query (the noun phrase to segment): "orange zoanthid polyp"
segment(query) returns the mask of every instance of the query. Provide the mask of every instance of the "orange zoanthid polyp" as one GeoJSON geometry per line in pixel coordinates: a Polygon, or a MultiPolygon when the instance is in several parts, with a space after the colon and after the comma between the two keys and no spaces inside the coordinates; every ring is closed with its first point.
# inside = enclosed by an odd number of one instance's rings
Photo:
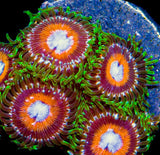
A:
{"type": "Polygon", "coordinates": [[[39,148],[45,144],[50,146],[61,143],[63,140],[60,135],[64,135],[69,132],[71,125],[68,123],[72,117],[75,112],[73,107],[77,107],[78,103],[75,93],[69,89],[61,89],[56,85],[49,84],[45,85],[39,81],[39,79],[34,80],[30,78],[23,77],[17,81],[17,83],[10,87],[8,91],[2,101],[2,106],[0,110],[0,116],[5,126],[6,132],[9,133],[11,138],[17,139],[18,143],[22,147],[26,147],[30,149],[35,145],[39,148]]]}
{"type": "Polygon", "coordinates": [[[84,113],[82,126],[81,126],[83,130],[82,135],[78,136],[80,140],[81,147],[79,147],[79,151],[78,153],[82,155],[91,155],[89,154],[97,155],[101,154],[106,155],[123,155],[121,154],[128,155],[133,155],[140,151],[141,151],[141,146],[143,149],[143,142],[147,137],[148,136],[143,133],[145,133],[144,129],[139,122],[137,117],[132,118],[129,116],[123,116],[120,114],[112,112],[107,111],[107,109],[103,109],[103,111],[100,110],[95,108],[89,108],[91,109],[85,111],[84,113]]]}
{"type": "Polygon", "coordinates": [[[48,65],[53,63],[55,64],[57,71],[60,67],[60,70],[68,70],[68,72],[72,72],[73,68],[76,68],[81,62],[85,61],[86,55],[88,51],[89,45],[90,47],[89,41],[94,37],[93,32],[95,25],[90,23],[89,18],[85,18],[80,14],[73,12],[66,12],[60,8],[51,8],[53,9],[47,12],[44,19],[43,11],[35,15],[38,18],[34,18],[34,22],[28,26],[24,31],[26,32],[26,40],[24,40],[24,45],[28,52],[27,57],[32,57],[37,60],[37,56],[42,60],[37,63],[43,62],[48,65]]]}

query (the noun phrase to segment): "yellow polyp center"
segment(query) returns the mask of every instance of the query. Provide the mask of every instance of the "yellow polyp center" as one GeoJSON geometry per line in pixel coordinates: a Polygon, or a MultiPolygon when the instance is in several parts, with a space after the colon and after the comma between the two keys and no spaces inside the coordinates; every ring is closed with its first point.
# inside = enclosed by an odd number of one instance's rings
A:
{"type": "Polygon", "coordinates": [[[116,148],[118,145],[118,149],[114,152],[114,155],[119,155],[126,154],[128,151],[130,146],[131,140],[130,136],[127,129],[124,128],[120,126],[111,124],[105,124],[107,125],[103,125],[99,128],[98,128],[94,134],[94,136],[92,142],[91,149],[94,154],[99,155],[99,154],[106,155],[113,155],[113,152],[109,150],[115,145],[116,148]],[[103,139],[104,146],[106,140],[106,147],[104,150],[101,145],[102,137],[102,136],[107,133],[108,135],[107,134],[106,138],[117,136],[115,137],[120,137],[121,141],[120,139],[120,142],[118,142],[122,144],[118,144],[116,139],[118,139],[120,138],[115,138],[116,141],[114,143],[114,138],[109,140],[110,139],[103,139]],[[114,144],[112,147],[112,143],[114,144]],[[108,134],[112,133],[111,134],[111,135],[108,134]],[[113,132],[108,132],[111,131],[113,132]],[[114,131],[114,135],[113,133],[114,131]],[[112,142],[109,142],[110,141],[112,142]]]}
{"type": "Polygon", "coordinates": [[[51,125],[52,125],[57,118],[59,114],[59,108],[56,100],[51,96],[44,95],[43,93],[35,93],[25,99],[24,104],[21,108],[20,113],[20,117],[22,122],[25,126],[27,128],[30,130],[36,131],[40,131],[44,130],[51,125]],[[48,114],[42,118],[43,112],[46,108],[48,114]],[[39,108],[40,110],[37,111],[37,110],[38,104],[41,104],[41,108],[39,108]],[[30,110],[32,107],[32,111],[30,110]],[[44,109],[41,109],[42,107],[44,109]],[[37,105],[35,105],[36,103],[37,105]],[[40,114],[41,112],[41,116],[40,114]]]}
{"type": "Polygon", "coordinates": [[[0,52],[0,83],[1,83],[3,79],[4,79],[8,72],[9,68],[9,60],[7,55],[1,51],[0,52]]]}
{"type": "Polygon", "coordinates": [[[109,82],[111,85],[119,87],[125,85],[128,80],[129,76],[129,68],[128,63],[124,56],[124,55],[117,53],[119,54],[115,54],[110,57],[107,63],[106,68],[106,78],[108,82],[109,80],[109,82]]]}
{"type": "Polygon", "coordinates": [[[57,59],[64,59],[68,58],[69,55],[73,54],[76,49],[77,49],[78,43],[78,35],[69,25],[62,23],[64,24],[51,24],[44,27],[39,36],[41,44],[42,49],[43,49],[48,53],[54,58],[57,59]],[[55,34],[59,31],[64,32],[63,36],[61,38],[59,35],[57,35],[55,34]],[[66,37],[64,37],[65,33],[66,35],[66,37]],[[66,50],[61,50],[64,49],[66,50]],[[59,51],[61,52],[56,52],[59,51]],[[60,40],[61,39],[61,42],[60,40]]]}

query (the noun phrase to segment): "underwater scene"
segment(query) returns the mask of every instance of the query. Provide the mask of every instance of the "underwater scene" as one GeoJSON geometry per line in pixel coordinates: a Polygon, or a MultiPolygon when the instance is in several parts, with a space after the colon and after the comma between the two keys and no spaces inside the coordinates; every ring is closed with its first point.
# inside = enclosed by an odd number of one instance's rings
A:
{"type": "MultiPolygon", "coordinates": [[[[160,70],[160,26],[152,12],[147,12],[147,9],[133,1],[117,0],[40,0],[38,1],[27,1],[22,4],[18,2],[11,2],[8,7],[10,18],[7,18],[7,10],[3,11],[4,15],[1,20],[10,26],[2,28],[0,42],[0,140],[1,150],[18,153],[38,153],[42,152],[65,155],[148,155],[158,150],[160,134],[160,78],[159,74],[160,70]]],[[[8,4],[4,2],[3,6],[8,4]]]]}

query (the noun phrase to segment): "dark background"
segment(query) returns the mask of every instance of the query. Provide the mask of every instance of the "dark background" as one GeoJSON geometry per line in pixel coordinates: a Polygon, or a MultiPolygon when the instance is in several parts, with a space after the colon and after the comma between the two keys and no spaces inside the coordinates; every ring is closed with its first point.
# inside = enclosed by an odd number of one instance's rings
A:
{"type": "MultiPolygon", "coordinates": [[[[6,37],[6,33],[9,33],[10,37],[14,40],[16,36],[19,32],[19,29],[22,29],[28,25],[29,19],[27,15],[22,12],[25,10],[29,10],[34,13],[36,13],[41,5],[43,1],[44,0],[24,0],[18,1],[20,0],[9,1],[5,1],[5,0],[0,2],[0,42],[7,42],[6,37]]],[[[159,6],[159,1],[155,0],[150,1],[142,0],[128,0],[128,1],[133,3],[142,8],[151,16],[156,23],[160,25],[160,10],[157,10],[157,6],[159,6]]],[[[12,150],[12,153],[17,153],[28,152],[25,150],[19,150],[15,144],[11,143],[8,137],[9,136],[4,133],[6,132],[1,131],[2,135],[0,138],[0,146],[1,152],[10,153],[12,150]]],[[[155,153],[153,152],[159,152],[160,142],[160,131],[156,131],[158,132],[155,132],[156,136],[148,152],[147,152],[143,155],[150,155],[155,153]]],[[[41,152],[49,153],[51,152],[56,155],[57,154],[61,155],[65,154],[62,147],[58,148],[47,148],[45,147],[37,151],[33,151],[33,153],[37,153],[37,154],[41,152]]]]}

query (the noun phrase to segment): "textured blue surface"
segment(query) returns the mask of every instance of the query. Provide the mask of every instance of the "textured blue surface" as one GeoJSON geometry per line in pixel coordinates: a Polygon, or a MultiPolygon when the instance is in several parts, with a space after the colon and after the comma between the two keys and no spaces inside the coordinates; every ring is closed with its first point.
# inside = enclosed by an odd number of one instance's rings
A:
{"type": "MultiPolygon", "coordinates": [[[[158,30],[158,26],[146,12],[144,15],[144,11],[139,8],[133,4],[130,3],[122,0],[86,0],[56,0],[58,1],[52,0],[48,0],[50,1],[47,1],[42,4],[42,8],[47,6],[45,5],[52,6],[61,6],[65,9],[68,5],[71,9],[71,11],[78,11],[82,12],[83,15],[88,16],[92,16],[92,22],[95,23],[98,19],[102,25],[102,29],[107,32],[114,33],[126,39],[127,39],[129,33],[133,36],[135,34],[137,35],[136,40],[142,40],[142,44],[141,45],[146,52],[147,50],[148,56],[152,55],[154,59],[155,58],[160,60],[160,38],[160,34],[158,30]]],[[[156,115],[160,114],[160,107],[159,109],[160,103],[160,84],[159,86],[153,87],[149,87],[149,91],[150,95],[147,99],[151,106],[150,108],[150,112],[156,114],[156,115]]],[[[155,68],[154,68],[156,80],[160,81],[159,70],[160,72],[160,61],[155,65],[155,68]]]]}

